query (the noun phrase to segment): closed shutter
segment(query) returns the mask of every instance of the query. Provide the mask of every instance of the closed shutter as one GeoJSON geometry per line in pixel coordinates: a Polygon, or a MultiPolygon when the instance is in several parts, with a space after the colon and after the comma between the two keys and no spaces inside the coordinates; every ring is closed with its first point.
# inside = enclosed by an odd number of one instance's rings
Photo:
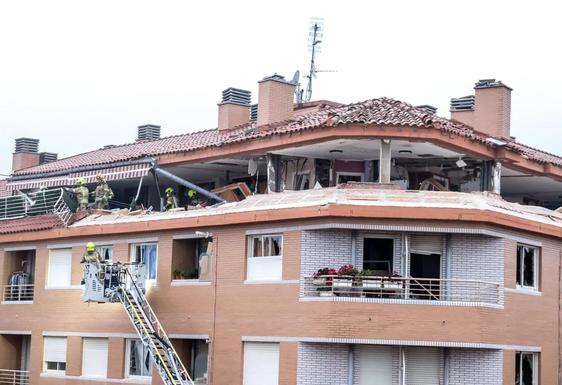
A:
{"type": "Polygon", "coordinates": [[[66,363],[67,347],[67,337],[44,337],[44,362],[61,362],[66,363]]]}
{"type": "Polygon", "coordinates": [[[108,350],[108,339],[104,338],[83,338],[82,376],[103,377],[107,377],[108,350]]]}
{"type": "Polygon", "coordinates": [[[279,343],[262,343],[246,342],[244,345],[244,364],[243,385],[278,385],[279,365],[279,343]]]}
{"type": "Polygon", "coordinates": [[[435,348],[408,348],[406,351],[406,362],[405,366],[406,372],[406,385],[440,385],[441,373],[441,362],[442,358],[441,349],[435,348]]]}
{"type": "Polygon", "coordinates": [[[49,253],[48,282],[47,280],[47,287],[62,287],[71,285],[71,261],[72,251],[69,247],[68,249],[51,249],[49,253]]]}
{"type": "Polygon", "coordinates": [[[252,257],[248,258],[247,273],[247,280],[282,280],[282,257],[278,256],[272,257],[252,257]]]}
{"type": "Polygon", "coordinates": [[[357,380],[356,385],[392,385],[392,362],[393,348],[384,346],[357,346],[355,349],[357,368],[357,380]]]}
{"type": "Polygon", "coordinates": [[[410,253],[429,254],[442,254],[443,239],[441,235],[412,235],[410,242],[410,253]]]}

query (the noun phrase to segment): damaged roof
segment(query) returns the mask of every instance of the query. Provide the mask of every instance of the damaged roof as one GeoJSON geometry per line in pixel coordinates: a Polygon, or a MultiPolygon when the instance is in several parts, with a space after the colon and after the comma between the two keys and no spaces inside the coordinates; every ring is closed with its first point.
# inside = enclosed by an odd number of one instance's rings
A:
{"type": "Polygon", "coordinates": [[[116,214],[104,215],[94,214],[74,223],[69,227],[95,226],[110,224],[114,224],[212,216],[218,216],[230,214],[311,207],[324,207],[332,205],[351,205],[369,207],[394,207],[447,209],[492,211],[538,223],[552,225],[562,229],[562,213],[535,206],[528,206],[505,201],[499,196],[489,193],[474,192],[470,193],[430,191],[411,191],[396,189],[377,188],[375,184],[363,183],[350,183],[336,187],[255,195],[251,196],[240,202],[227,203],[219,206],[186,211],[166,212],[157,212],[146,215],[129,216],[116,214]]]}
{"type": "Polygon", "coordinates": [[[48,214],[44,215],[23,217],[16,219],[4,220],[0,221],[0,234],[6,234],[37,231],[64,227],[64,224],[58,216],[54,214],[48,214]]]}
{"type": "MultiPolygon", "coordinates": [[[[311,129],[349,124],[360,124],[380,126],[414,127],[440,130],[444,134],[459,136],[490,145],[487,140],[489,136],[478,132],[466,125],[456,121],[436,116],[424,110],[403,102],[388,98],[377,98],[358,103],[343,105],[332,103],[322,104],[319,110],[295,116],[283,122],[258,127],[254,124],[245,125],[231,130],[221,131],[214,129],[173,136],[149,141],[139,141],[135,143],[106,147],[15,172],[15,176],[63,171],[84,166],[108,164],[175,153],[179,153],[243,142],[270,136],[288,134],[311,129]]],[[[552,154],[509,140],[504,147],[528,159],[541,163],[549,163],[562,167],[562,157],[552,154]]]]}

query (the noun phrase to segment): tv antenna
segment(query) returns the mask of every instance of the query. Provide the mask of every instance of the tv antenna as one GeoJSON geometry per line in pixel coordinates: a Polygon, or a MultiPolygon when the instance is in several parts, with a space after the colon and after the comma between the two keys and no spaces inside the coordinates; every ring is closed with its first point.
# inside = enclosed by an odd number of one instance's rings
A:
{"type": "Polygon", "coordinates": [[[307,86],[304,101],[309,102],[312,96],[312,79],[316,78],[316,74],[318,71],[315,66],[315,58],[316,54],[321,52],[320,44],[322,40],[324,28],[324,18],[311,17],[310,21],[309,34],[308,47],[311,54],[310,68],[309,73],[307,76],[307,86]]]}

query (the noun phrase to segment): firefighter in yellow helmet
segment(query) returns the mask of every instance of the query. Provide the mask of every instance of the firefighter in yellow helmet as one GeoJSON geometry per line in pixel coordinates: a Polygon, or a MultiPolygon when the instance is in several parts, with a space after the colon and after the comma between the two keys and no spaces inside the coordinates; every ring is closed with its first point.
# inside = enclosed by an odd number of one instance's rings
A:
{"type": "MultiPolygon", "coordinates": [[[[102,265],[102,260],[98,252],[97,252],[95,244],[92,242],[88,242],[86,246],[86,251],[83,256],[80,262],[81,264],[88,263],[93,263],[97,266],[99,279],[103,281],[104,275],[104,271],[102,265]]],[[[84,278],[80,284],[85,284],[84,278]]]]}
{"type": "Polygon", "coordinates": [[[172,187],[168,187],[165,191],[166,197],[165,211],[168,211],[174,208],[177,208],[177,202],[174,195],[174,191],[172,187]]]}
{"type": "Polygon", "coordinates": [[[71,190],[76,196],[79,205],[78,210],[86,210],[88,205],[89,191],[85,184],[86,184],[86,182],[84,178],[79,178],[76,182],[77,187],[71,190]]]}
{"type": "Polygon", "coordinates": [[[112,190],[107,183],[105,175],[99,173],[96,177],[98,181],[98,184],[94,192],[95,200],[95,209],[109,209],[109,201],[113,198],[114,194],[112,190]]]}

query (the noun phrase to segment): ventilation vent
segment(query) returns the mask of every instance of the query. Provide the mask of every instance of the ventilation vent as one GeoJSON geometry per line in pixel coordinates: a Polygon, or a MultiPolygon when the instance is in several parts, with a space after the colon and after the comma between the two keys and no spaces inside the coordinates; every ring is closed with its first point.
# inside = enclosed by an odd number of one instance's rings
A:
{"type": "Polygon", "coordinates": [[[137,140],[139,141],[146,140],[152,140],[159,139],[160,137],[161,130],[161,126],[149,124],[145,124],[147,125],[138,126],[138,136],[137,140]]]}
{"type": "Polygon", "coordinates": [[[42,152],[39,154],[39,163],[42,164],[53,162],[57,160],[58,158],[58,153],[42,152]]]}
{"type": "Polygon", "coordinates": [[[452,98],[450,102],[450,111],[452,112],[465,111],[473,111],[474,109],[475,103],[475,99],[474,95],[470,95],[468,96],[457,98],[452,98]]]}
{"type": "Polygon", "coordinates": [[[251,92],[249,91],[230,87],[222,92],[222,103],[231,103],[243,105],[249,105],[251,102],[251,92]]]}
{"type": "Polygon", "coordinates": [[[24,152],[33,153],[37,153],[38,149],[39,139],[25,138],[19,138],[15,140],[15,152],[18,153],[24,152]]]}
{"type": "Polygon", "coordinates": [[[258,113],[258,104],[254,104],[250,106],[250,120],[251,122],[255,122],[257,121],[258,113]]]}
{"type": "Polygon", "coordinates": [[[420,109],[430,114],[435,115],[437,112],[437,108],[433,106],[429,105],[418,105],[420,106],[416,106],[416,108],[420,109]]]}

